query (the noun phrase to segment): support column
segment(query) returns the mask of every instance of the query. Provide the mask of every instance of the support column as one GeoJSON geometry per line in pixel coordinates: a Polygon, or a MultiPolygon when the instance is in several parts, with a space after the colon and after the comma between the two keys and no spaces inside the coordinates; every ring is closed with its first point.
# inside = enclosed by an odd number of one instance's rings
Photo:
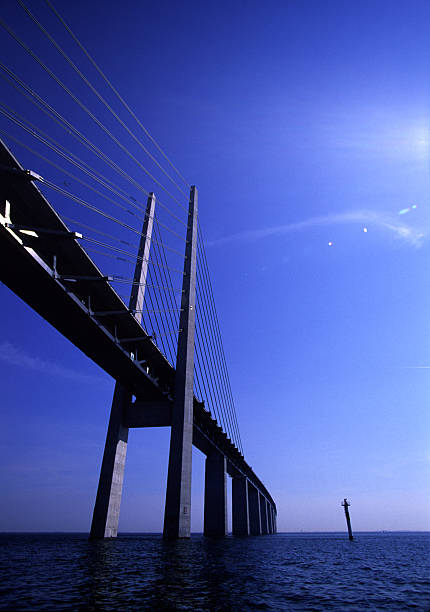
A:
{"type": "Polygon", "coordinates": [[[225,456],[218,451],[214,451],[206,458],[205,469],[205,487],[204,510],[204,535],[214,537],[225,536],[227,533],[227,490],[226,475],[227,461],[225,456]]]}
{"type": "Polygon", "coordinates": [[[267,536],[268,532],[267,508],[266,502],[266,498],[259,492],[260,513],[261,515],[261,533],[267,536]]]}
{"type": "Polygon", "coordinates": [[[172,421],[164,523],[164,538],[183,538],[190,537],[191,487],[192,461],[193,407],[194,345],[195,318],[196,262],[197,240],[197,211],[198,207],[197,188],[191,186],[188,220],[188,226],[185,253],[180,322],[180,331],[178,337],[175,383],[175,392],[172,421]]]}
{"type": "MultiPolygon", "coordinates": [[[[117,537],[128,439],[128,428],[124,423],[124,413],[127,406],[131,404],[132,394],[116,381],[106,440],[97,493],[90,534],[91,538],[117,537]]],[[[138,257],[135,268],[134,279],[130,296],[129,307],[131,311],[141,311],[143,305],[155,206],[155,197],[152,192],[148,197],[146,212],[138,252],[138,257]]],[[[142,312],[134,312],[135,317],[140,323],[142,318],[142,312]]]]}
{"type": "Polygon", "coordinates": [[[248,481],[246,477],[233,477],[232,482],[232,524],[233,534],[239,536],[245,535],[248,536],[250,532],[249,507],[248,494],[248,481]]]}
{"type": "Polygon", "coordinates": [[[259,499],[259,491],[248,481],[248,494],[249,508],[250,530],[251,535],[261,535],[261,519],[259,499]]]}
{"type": "Polygon", "coordinates": [[[269,502],[267,502],[267,515],[269,518],[269,533],[274,533],[273,526],[273,519],[272,504],[269,502]]]}

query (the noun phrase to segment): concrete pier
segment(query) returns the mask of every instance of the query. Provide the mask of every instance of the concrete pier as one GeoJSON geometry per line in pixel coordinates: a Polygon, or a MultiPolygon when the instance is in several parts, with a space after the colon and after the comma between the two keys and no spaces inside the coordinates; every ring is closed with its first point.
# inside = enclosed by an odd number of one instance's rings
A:
{"type": "Polygon", "coordinates": [[[269,524],[269,533],[272,534],[274,533],[273,516],[273,510],[271,505],[269,501],[267,501],[268,514],[269,524]]]}
{"type": "Polygon", "coordinates": [[[267,511],[266,498],[259,492],[260,515],[261,517],[261,534],[266,535],[268,534],[268,522],[267,511]]]}
{"type": "Polygon", "coordinates": [[[270,505],[267,499],[265,500],[266,506],[267,524],[268,534],[271,534],[272,532],[271,517],[271,510],[270,505]]]}
{"type": "Polygon", "coordinates": [[[259,497],[259,491],[250,483],[248,483],[248,493],[249,509],[250,531],[251,535],[261,535],[261,519],[259,497]]]}
{"type": "Polygon", "coordinates": [[[226,473],[227,461],[224,455],[218,451],[214,451],[206,458],[205,469],[205,485],[204,508],[204,535],[214,537],[226,536],[227,532],[227,492],[226,473]]]}
{"type": "MultiPolygon", "coordinates": [[[[108,538],[117,536],[124,475],[129,431],[125,417],[126,411],[132,400],[132,394],[117,382],[115,387],[103,458],[90,534],[90,538],[108,538]]],[[[143,305],[148,266],[149,254],[155,206],[155,197],[153,193],[148,196],[145,218],[143,224],[134,276],[128,309],[133,310],[136,321],[141,322],[142,316],[141,310],[143,305]]]]}
{"type": "Polygon", "coordinates": [[[181,311],[175,377],[175,394],[173,407],[167,484],[163,536],[170,539],[190,537],[191,513],[191,489],[193,422],[193,396],[195,313],[197,234],[197,219],[198,201],[196,187],[191,187],[190,198],[182,290],[181,311]]]}
{"type": "Polygon", "coordinates": [[[232,526],[233,534],[239,536],[248,536],[250,533],[249,506],[248,497],[248,481],[246,477],[232,477],[232,526]]]}
{"type": "Polygon", "coordinates": [[[108,538],[117,536],[125,466],[128,438],[128,427],[123,426],[123,409],[131,400],[131,394],[118,383],[115,387],[105,447],[90,534],[90,538],[108,538]]]}

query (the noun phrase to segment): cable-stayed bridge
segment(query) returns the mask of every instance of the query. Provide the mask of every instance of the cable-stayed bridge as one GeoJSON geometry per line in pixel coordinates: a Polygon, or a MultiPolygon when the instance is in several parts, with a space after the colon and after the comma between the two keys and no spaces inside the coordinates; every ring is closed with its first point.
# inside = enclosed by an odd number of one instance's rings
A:
{"type": "Polygon", "coordinates": [[[191,509],[191,461],[193,444],[206,455],[204,526],[205,535],[225,535],[227,527],[226,476],[232,476],[233,533],[239,535],[272,533],[276,531],[276,505],[264,485],[245,460],[198,216],[198,194],[171,161],[50,1],[40,2],[37,17],[21,0],[17,0],[27,38],[1,19],[4,54],[0,64],[3,96],[0,105],[0,165],[1,179],[0,242],[1,269],[0,280],[116,380],[91,531],[92,538],[113,537],[117,534],[129,428],[170,426],[171,435],[164,524],[165,537],[189,537],[191,509]]]}

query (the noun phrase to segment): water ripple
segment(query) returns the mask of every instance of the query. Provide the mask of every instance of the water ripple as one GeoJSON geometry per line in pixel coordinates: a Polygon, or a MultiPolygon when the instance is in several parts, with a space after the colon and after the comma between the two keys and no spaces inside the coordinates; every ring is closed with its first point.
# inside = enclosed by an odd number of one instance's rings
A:
{"type": "Polygon", "coordinates": [[[357,534],[353,543],[343,536],[328,534],[279,534],[275,536],[213,540],[194,535],[190,541],[166,542],[158,535],[125,535],[116,540],[91,542],[82,534],[2,534],[0,538],[0,610],[108,611],[161,610],[204,612],[253,611],[257,610],[322,612],[341,610],[351,612],[367,610],[392,612],[410,610],[430,611],[429,552],[430,534],[357,534]]]}

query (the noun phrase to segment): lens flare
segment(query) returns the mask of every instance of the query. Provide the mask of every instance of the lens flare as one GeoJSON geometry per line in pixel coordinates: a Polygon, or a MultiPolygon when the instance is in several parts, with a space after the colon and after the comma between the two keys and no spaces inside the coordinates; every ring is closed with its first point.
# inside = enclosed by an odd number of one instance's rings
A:
{"type": "Polygon", "coordinates": [[[412,210],[413,210],[417,209],[417,205],[415,204],[407,208],[402,209],[397,213],[400,215],[404,215],[408,213],[412,210]]]}

